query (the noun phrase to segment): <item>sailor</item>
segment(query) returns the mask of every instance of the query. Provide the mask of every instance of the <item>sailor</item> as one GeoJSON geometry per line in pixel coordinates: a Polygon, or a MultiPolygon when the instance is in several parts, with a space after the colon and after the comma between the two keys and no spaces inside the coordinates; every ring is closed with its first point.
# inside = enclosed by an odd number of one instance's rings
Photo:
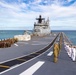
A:
{"type": "Polygon", "coordinates": [[[72,50],[72,46],[70,45],[68,50],[69,52],[68,54],[70,58],[71,56],[72,50]]]}
{"type": "Polygon", "coordinates": [[[59,47],[58,43],[55,43],[54,46],[53,50],[54,58],[54,59],[55,64],[58,60],[59,48],[59,47]]]}
{"type": "Polygon", "coordinates": [[[65,44],[65,49],[67,52],[69,56],[69,44],[65,44]]]}
{"type": "Polygon", "coordinates": [[[76,61],[76,47],[74,45],[72,48],[71,57],[73,61],[76,61]]]}

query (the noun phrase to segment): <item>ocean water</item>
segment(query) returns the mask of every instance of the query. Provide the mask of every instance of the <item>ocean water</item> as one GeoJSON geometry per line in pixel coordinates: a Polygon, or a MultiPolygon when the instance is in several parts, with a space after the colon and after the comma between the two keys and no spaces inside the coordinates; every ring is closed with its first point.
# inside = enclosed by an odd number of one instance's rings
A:
{"type": "MultiPolygon", "coordinates": [[[[15,34],[16,35],[20,35],[24,33],[24,30],[0,30],[0,39],[2,39],[13,38],[15,34]]],[[[72,42],[75,46],[76,44],[76,31],[74,30],[75,31],[66,30],[68,31],[63,30],[57,31],[59,30],[54,30],[51,32],[64,32],[67,36],[72,42]]],[[[30,31],[32,32],[31,29],[30,31]]]]}
{"type": "Polygon", "coordinates": [[[55,32],[64,32],[71,41],[73,44],[74,45],[76,45],[76,30],[60,30],[58,31],[52,31],[55,32]]]}
{"type": "Polygon", "coordinates": [[[24,33],[24,31],[22,30],[0,30],[0,39],[2,39],[13,38],[15,34],[16,35],[19,35],[24,33]]]}

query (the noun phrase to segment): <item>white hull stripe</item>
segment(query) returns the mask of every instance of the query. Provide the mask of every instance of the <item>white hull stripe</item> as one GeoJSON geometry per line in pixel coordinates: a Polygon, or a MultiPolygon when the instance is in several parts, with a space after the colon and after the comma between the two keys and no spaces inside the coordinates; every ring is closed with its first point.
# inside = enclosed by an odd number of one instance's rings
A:
{"type": "Polygon", "coordinates": [[[35,71],[36,72],[45,62],[43,61],[38,61],[38,62],[26,70],[20,74],[18,75],[27,75],[25,74],[29,75],[33,75],[35,71]]]}
{"type": "Polygon", "coordinates": [[[52,56],[53,52],[52,50],[51,52],[46,55],[48,56],[52,56]]]}

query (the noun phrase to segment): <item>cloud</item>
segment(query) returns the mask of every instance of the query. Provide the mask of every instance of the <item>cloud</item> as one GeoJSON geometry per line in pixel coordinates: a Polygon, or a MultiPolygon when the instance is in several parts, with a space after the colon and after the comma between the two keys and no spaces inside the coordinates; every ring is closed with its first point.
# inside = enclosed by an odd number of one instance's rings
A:
{"type": "MultiPolygon", "coordinates": [[[[55,28],[56,24],[58,27],[59,30],[62,26],[64,26],[67,27],[65,28],[70,27],[67,29],[71,29],[71,25],[73,26],[72,28],[75,28],[76,20],[75,22],[76,18],[76,3],[75,1],[72,5],[68,6],[65,6],[63,5],[65,2],[64,0],[62,2],[58,0],[43,0],[45,1],[41,0],[32,0],[34,1],[28,0],[28,2],[24,2],[27,0],[16,0],[18,1],[14,0],[14,1],[9,3],[9,2],[6,1],[8,0],[1,0],[0,3],[0,27],[4,28],[7,27],[9,27],[5,29],[19,29],[21,26],[21,30],[22,28],[25,29],[23,28],[27,29],[27,28],[31,29],[32,28],[33,30],[33,25],[35,21],[35,17],[36,19],[40,14],[44,17],[46,18],[49,17],[50,19],[50,26],[54,28],[53,29],[56,29],[57,27],[55,28]]],[[[65,3],[70,2],[73,0],[66,0],[66,1],[67,2],[65,3]]],[[[64,28],[65,29],[64,27],[62,29],[64,28]]]]}
{"type": "Polygon", "coordinates": [[[2,6],[4,8],[8,8],[9,9],[18,11],[19,9],[19,7],[15,4],[12,5],[5,2],[0,2],[0,6],[2,6]]]}

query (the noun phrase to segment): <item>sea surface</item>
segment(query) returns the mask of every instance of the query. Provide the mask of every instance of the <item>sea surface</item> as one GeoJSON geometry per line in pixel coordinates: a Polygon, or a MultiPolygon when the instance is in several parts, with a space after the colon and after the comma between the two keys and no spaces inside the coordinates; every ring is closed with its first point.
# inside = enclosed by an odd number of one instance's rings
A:
{"type": "MultiPolygon", "coordinates": [[[[20,35],[24,33],[24,30],[0,30],[0,39],[2,39],[13,38],[15,34],[16,35],[20,35]]],[[[65,30],[67,31],[63,30],[52,30],[52,32],[64,32],[74,45],[76,45],[76,30],[65,30]]],[[[33,31],[31,30],[30,30],[31,32],[33,31]]]]}
{"type": "Polygon", "coordinates": [[[76,45],[76,30],[56,30],[52,32],[64,32],[69,39],[72,43],[74,45],[76,45]]]}

